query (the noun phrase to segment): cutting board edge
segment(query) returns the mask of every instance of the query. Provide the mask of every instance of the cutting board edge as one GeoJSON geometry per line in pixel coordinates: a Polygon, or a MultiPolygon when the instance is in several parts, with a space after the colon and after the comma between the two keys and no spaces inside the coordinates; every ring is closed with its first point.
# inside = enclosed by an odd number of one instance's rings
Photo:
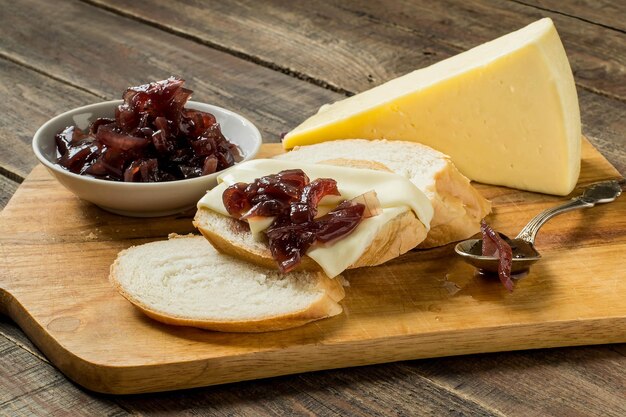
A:
{"type": "Polygon", "coordinates": [[[274,377],[307,372],[429,358],[533,349],[617,343],[626,343],[626,315],[591,319],[581,319],[551,322],[452,330],[378,338],[328,344],[316,343],[231,356],[200,359],[184,362],[141,365],[111,365],[90,361],[67,349],[39,324],[21,305],[18,300],[5,291],[0,290],[0,298],[5,298],[5,307],[8,314],[52,363],[74,382],[92,391],[107,394],[134,394],[185,389],[274,377]],[[439,353],[441,344],[447,344],[446,354],[439,353]],[[355,357],[354,350],[366,353],[359,357],[355,357]],[[463,343],[450,346],[460,339],[463,343]],[[490,340],[489,345],[485,345],[484,340],[490,340]]]}

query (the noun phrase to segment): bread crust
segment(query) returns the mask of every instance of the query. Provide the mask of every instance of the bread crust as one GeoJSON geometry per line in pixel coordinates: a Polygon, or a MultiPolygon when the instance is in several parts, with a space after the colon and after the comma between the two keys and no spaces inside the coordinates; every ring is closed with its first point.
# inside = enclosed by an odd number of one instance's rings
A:
{"type": "Polygon", "coordinates": [[[435,177],[434,181],[437,198],[432,200],[435,213],[434,221],[426,238],[418,247],[422,249],[431,248],[466,239],[472,236],[480,231],[480,222],[491,210],[491,202],[483,197],[450,161],[435,177]],[[445,211],[438,208],[439,204],[446,204],[445,199],[451,199],[463,204],[463,215],[449,219],[443,219],[437,215],[445,211]],[[445,220],[438,223],[437,221],[445,220]]]}
{"type": "MultiPolygon", "coordinates": [[[[155,320],[170,325],[193,327],[220,332],[247,332],[251,333],[283,330],[303,325],[307,323],[341,314],[343,310],[340,304],[328,292],[306,309],[286,315],[269,317],[255,320],[219,321],[212,319],[201,320],[169,315],[152,309],[139,301],[121,287],[112,272],[111,279],[114,286],[120,294],[146,315],[155,320]]],[[[340,293],[344,293],[343,288],[337,279],[337,287],[330,291],[336,296],[340,293]]]]}
{"type": "MultiPolygon", "coordinates": [[[[118,277],[120,260],[132,247],[119,253],[117,258],[111,266],[109,279],[113,287],[125,298],[146,315],[157,321],[170,325],[194,327],[221,332],[261,332],[282,330],[303,325],[310,322],[340,314],[344,311],[339,303],[346,295],[340,279],[331,279],[319,271],[316,277],[318,283],[317,288],[322,291],[322,296],[306,308],[292,313],[280,315],[265,317],[259,319],[233,320],[199,319],[172,315],[151,308],[124,289],[118,277]]],[[[178,238],[193,237],[195,236],[175,237],[178,238]]]]}

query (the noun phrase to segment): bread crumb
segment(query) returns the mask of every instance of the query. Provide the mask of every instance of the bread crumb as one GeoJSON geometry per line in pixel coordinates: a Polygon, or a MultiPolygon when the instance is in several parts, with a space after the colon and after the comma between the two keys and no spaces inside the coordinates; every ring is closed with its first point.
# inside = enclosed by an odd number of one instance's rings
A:
{"type": "Polygon", "coordinates": [[[168,239],[185,238],[192,237],[196,236],[192,233],[189,233],[185,235],[180,235],[176,233],[171,233],[169,234],[168,235],[168,239]]]}
{"type": "Polygon", "coordinates": [[[97,235],[92,232],[90,232],[86,237],[87,240],[93,240],[97,239],[97,235]]]}

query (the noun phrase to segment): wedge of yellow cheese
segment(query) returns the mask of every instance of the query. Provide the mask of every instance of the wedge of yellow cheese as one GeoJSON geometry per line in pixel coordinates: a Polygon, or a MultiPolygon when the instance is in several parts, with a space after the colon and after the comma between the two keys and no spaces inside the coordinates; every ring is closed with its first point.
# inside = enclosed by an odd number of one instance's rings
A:
{"type": "Polygon", "coordinates": [[[552,21],[546,17],[524,28],[423,69],[418,70],[347,99],[322,107],[320,111],[285,136],[283,144],[286,149],[330,140],[352,138],[406,140],[421,142],[449,155],[460,171],[471,179],[480,182],[551,194],[565,195],[571,192],[577,182],[580,166],[581,131],[579,107],[572,73],[562,44],[552,21]]]}

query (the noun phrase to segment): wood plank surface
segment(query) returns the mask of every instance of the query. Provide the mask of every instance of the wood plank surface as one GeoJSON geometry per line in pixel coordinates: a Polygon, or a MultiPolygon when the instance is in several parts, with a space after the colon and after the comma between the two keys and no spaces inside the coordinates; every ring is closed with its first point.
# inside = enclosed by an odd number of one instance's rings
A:
{"type": "MultiPolygon", "coordinates": [[[[234,415],[255,417],[261,415],[344,416],[392,416],[423,415],[480,416],[502,416],[499,412],[475,401],[464,395],[458,395],[453,389],[433,383],[414,370],[407,371],[407,366],[385,365],[345,369],[291,376],[212,387],[208,389],[196,389],[167,394],[147,394],[122,397],[118,400],[125,408],[141,415],[156,413],[170,413],[183,416],[202,415],[230,416],[234,415]],[[189,408],[181,409],[180,403],[188,403],[191,395],[194,399],[189,408]],[[320,384],[321,375],[326,377],[324,383],[320,384]]],[[[414,361],[417,367],[421,361],[414,361]]]]}
{"type": "Polygon", "coordinates": [[[0,175],[0,211],[7,204],[10,198],[16,190],[19,184],[16,182],[9,179],[4,176],[0,175]]]}
{"type": "Polygon", "coordinates": [[[13,353],[0,356],[0,369],[12,369],[17,355],[24,362],[30,362],[32,370],[25,375],[2,373],[4,383],[8,386],[19,385],[21,390],[8,400],[0,403],[0,415],[39,415],[44,409],[46,415],[70,413],[77,416],[106,415],[126,415],[123,410],[133,415],[172,414],[184,416],[198,415],[241,416],[256,417],[260,415],[370,416],[374,414],[393,416],[414,414],[416,410],[454,410],[456,414],[483,416],[500,414],[466,395],[456,394],[454,387],[436,384],[420,375],[420,370],[428,361],[373,366],[273,378],[261,381],[235,383],[217,387],[188,390],[169,393],[148,394],[120,397],[104,396],[82,390],[62,376],[15,325],[0,315],[0,341],[3,334],[6,345],[0,351],[13,353]],[[51,404],[43,404],[38,398],[45,396],[56,398],[51,404]],[[111,404],[116,402],[122,409],[116,410],[111,404]],[[393,399],[391,407],[386,401],[387,397],[393,399]],[[34,392],[37,398],[29,398],[34,392]]]}
{"type": "MultiPolygon", "coordinates": [[[[338,99],[340,95],[283,74],[188,40],[107,12],[89,5],[73,1],[58,3],[24,0],[19,7],[12,7],[4,0],[0,17],[0,53],[9,59],[45,72],[53,77],[107,99],[120,98],[123,91],[129,86],[177,75],[186,78],[188,87],[194,91],[193,100],[214,104],[237,111],[257,125],[265,141],[278,141],[280,134],[303,119],[324,103],[338,99]],[[43,25],[39,23],[54,21],[54,25],[43,25]],[[29,48],[22,47],[27,41],[29,48]],[[75,22],[90,22],[81,25],[75,22]]],[[[81,100],[75,96],[69,103],[81,100]]],[[[89,99],[88,104],[100,100],[89,99]]],[[[33,133],[37,126],[31,126],[33,133]]]]}
{"type": "MultiPolygon", "coordinates": [[[[131,245],[164,238],[170,231],[184,234],[194,230],[187,215],[153,219],[133,219],[109,214],[80,200],[57,184],[41,166],[32,172],[0,216],[0,249],[4,262],[0,278],[0,304],[39,347],[66,375],[93,391],[117,393],[147,392],[215,384],[321,369],[416,358],[504,350],[583,344],[622,342],[626,337],[626,307],[618,302],[626,290],[614,271],[619,263],[616,254],[626,249],[626,218],[618,216],[626,207],[626,200],[621,199],[612,204],[558,218],[547,224],[536,241],[545,256],[509,297],[499,283],[474,276],[473,269],[452,255],[451,246],[424,251],[414,251],[382,266],[349,271],[345,275],[351,281],[341,316],[283,332],[245,335],[209,332],[168,326],[147,319],[111,288],[107,281],[108,269],[118,251],[131,245]],[[44,200],[49,214],[34,214],[44,200]],[[598,284],[590,285],[588,276],[596,276],[598,284]],[[579,228],[581,220],[594,227],[579,228]],[[139,354],[141,346],[153,346],[139,354]],[[70,275],[66,265],[74,266],[70,275]]],[[[535,213],[555,203],[559,198],[478,184],[480,191],[495,203],[490,222],[504,233],[513,234],[535,213]]],[[[585,141],[579,185],[619,175],[606,160],[585,141]]],[[[281,149],[279,144],[265,147],[267,153],[281,149]]]]}
{"type": "Polygon", "coordinates": [[[501,353],[490,355],[479,355],[446,358],[436,362],[410,363],[405,366],[418,368],[426,378],[431,378],[443,384],[454,387],[461,393],[470,397],[478,397],[485,406],[491,407],[506,416],[585,416],[598,415],[619,417],[626,415],[626,402],[624,398],[626,391],[626,382],[623,356],[608,347],[579,347],[565,350],[561,349],[553,349],[528,352],[501,353]],[[475,373],[475,366],[479,367],[480,371],[475,379],[470,380],[469,376],[475,373]],[[545,401],[534,401],[530,399],[545,397],[545,401]],[[556,381],[567,381],[562,384],[556,381]]]}
{"type": "Polygon", "coordinates": [[[279,0],[264,2],[262,8],[253,0],[244,0],[228,3],[216,1],[180,4],[161,0],[138,2],[90,0],[90,2],[195,38],[210,44],[214,44],[263,62],[270,62],[305,78],[310,77],[346,91],[360,91],[415,69],[437,61],[520,28],[544,16],[551,17],[555,22],[568,54],[578,86],[626,101],[626,84],[622,81],[626,66],[626,51],[622,48],[623,34],[600,26],[593,26],[574,18],[503,0],[489,0],[418,2],[409,0],[389,2],[381,1],[366,1],[337,2],[331,1],[285,2],[279,0]],[[231,35],[233,27],[246,28],[235,37],[231,35]]]}
{"type": "Polygon", "coordinates": [[[319,372],[167,394],[147,394],[121,398],[120,402],[126,408],[140,414],[152,412],[181,412],[186,416],[194,413],[224,415],[235,412],[241,415],[280,414],[286,403],[287,409],[300,415],[446,415],[474,415],[481,412],[499,416],[560,416],[623,415],[625,404],[618,393],[624,390],[623,361],[616,357],[612,346],[562,348],[433,359],[319,372]],[[474,407],[454,402],[439,403],[432,393],[441,390],[470,402],[474,407]],[[180,404],[190,397],[194,398],[193,411],[181,410],[180,404]],[[321,376],[326,376],[324,384],[320,384],[321,376]],[[430,413],[422,413],[423,409],[434,410],[430,413]],[[281,402],[273,401],[278,394],[281,402]],[[307,392],[306,398],[302,398],[301,392],[307,392]],[[296,407],[303,403],[305,410],[296,407]],[[558,383],[567,377],[567,383],[558,383]],[[424,388],[434,383],[434,388],[424,388]]]}
{"type": "Polygon", "coordinates": [[[566,1],[556,0],[515,0],[516,2],[536,7],[543,10],[552,11],[563,14],[592,23],[598,24],[621,31],[626,34],[626,2],[622,1],[608,0],[570,0],[566,1]]]}
{"type": "Polygon", "coordinates": [[[623,176],[626,176],[626,125],[624,116],[626,113],[626,103],[610,98],[579,89],[578,93],[581,110],[581,114],[582,128],[584,133],[598,149],[601,149],[603,154],[618,170],[623,176]]]}
{"type": "Polygon", "coordinates": [[[0,334],[0,378],[3,388],[0,392],[0,415],[8,416],[29,415],[42,415],[42,409],[48,415],[64,415],[85,416],[103,415],[114,416],[124,416],[129,415],[126,411],[110,400],[92,395],[82,390],[69,381],[52,366],[33,358],[31,354],[0,334]]]}
{"type": "Polygon", "coordinates": [[[10,82],[0,83],[0,93],[3,98],[0,102],[0,111],[3,116],[0,120],[0,146],[3,150],[0,154],[0,166],[18,178],[24,179],[35,165],[37,161],[32,151],[31,142],[36,129],[52,117],[70,109],[102,100],[99,96],[92,94],[58,81],[5,59],[0,59],[0,71],[10,82]]]}

